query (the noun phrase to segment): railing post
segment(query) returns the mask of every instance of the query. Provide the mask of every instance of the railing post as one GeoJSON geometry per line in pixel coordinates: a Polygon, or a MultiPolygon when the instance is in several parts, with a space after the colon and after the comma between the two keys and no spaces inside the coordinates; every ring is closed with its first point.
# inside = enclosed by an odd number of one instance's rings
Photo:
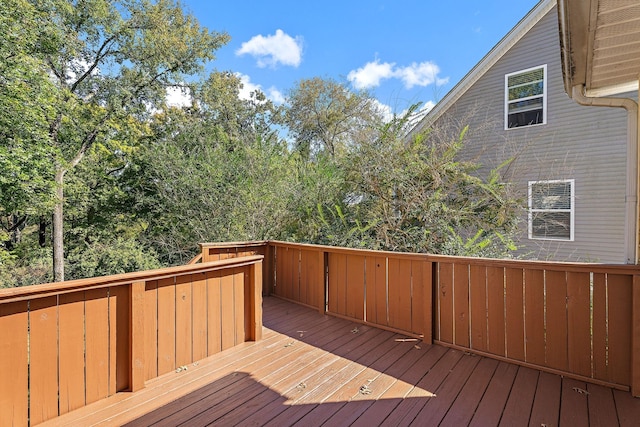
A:
{"type": "Polygon", "coordinates": [[[131,283],[130,312],[130,319],[129,323],[130,327],[129,336],[130,340],[129,347],[131,355],[130,360],[130,372],[129,379],[130,391],[134,392],[144,388],[145,378],[144,335],[144,311],[145,289],[145,281],[139,281],[131,283]]]}
{"type": "Polygon", "coordinates": [[[630,384],[631,392],[634,397],[640,397],[640,274],[636,274],[633,276],[632,289],[632,314],[631,337],[631,378],[630,384]]]}
{"type": "Polygon", "coordinates": [[[260,260],[250,266],[249,271],[249,294],[247,297],[249,301],[249,322],[248,335],[247,339],[251,341],[258,341],[262,339],[262,316],[262,290],[263,286],[262,281],[263,265],[263,261],[260,260]]]}
{"type": "Polygon", "coordinates": [[[202,262],[205,263],[210,261],[210,257],[209,255],[210,251],[208,246],[205,244],[200,244],[202,253],[202,262]]]}

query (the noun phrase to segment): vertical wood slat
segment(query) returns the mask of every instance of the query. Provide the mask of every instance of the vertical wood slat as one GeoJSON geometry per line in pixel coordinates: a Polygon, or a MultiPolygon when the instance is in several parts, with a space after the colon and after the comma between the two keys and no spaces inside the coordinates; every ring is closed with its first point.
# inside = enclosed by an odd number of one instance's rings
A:
{"type": "Polygon", "coordinates": [[[293,276],[293,256],[295,251],[291,248],[285,247],[282,252],[283,269],[281,278],[282,277],[283,281],[281,290],[283,293],[282,295],[286,298],[293,300],[294,289],[293,276]]]}
{"type": "Polygon", "coordinates": [[[506,351],[507,357],[521,361],[525,360],[524,314],[523,295],[523,269],[507,268],[505,272],[506,308],[506,341],[507,347],[506,351]]]}
{"type": "Polygon", "coordinates": [[[274,245],[271,253],[273,254],[273,267],[275,271],[274,275],[273,284],[271,291],[274,295],[283,296],[282,291],[282,267],[283,263],[282,259],[284,250],[281,246],[274,245]]]}
{"type": "Polygon", "coordinates": [[[221,288],[221,273],[217,271],[207,273],[207,308],[208,312],[207,319],[208,326],[207,333],[207,341],[208,355],[210,356],[219,352],[222,350],[222,337],[221,288]]]}
{"type": "Polygon", "coordinates": [[[525,290],[525,321],[526,339],[525,343],[526,347],[526,361],[530,363],[541,365],[545,365],[545,348],[544,299],[544,272],[541,270],[526,269],[524,274],[525,290]]]}
{"type": "Polygon", "coordinates": [[[157,338],[158,358],[158,376],[172,371],[176,369],[175,327],[176,312],[175,297],[175,279],[174,277],[158,280],[157,298],[158,339],[157,338]]]}
{"type": "Polygon", "coordinates": [[[613,274],[607,275],[607,281],[609,308],[608,311],[609,315],[608,319],[609,323],[608,331],[609,341],[609,367],[610,381],[619,384],[628,384],[630,376],[631,340],[631,332],[632,300],[633,296],[632,287],[633,277],[613,274]]]}
{"type": "Polygon", "coordinates": [[[470,315],[469,292],[469,268],[468,264],[460,263],[456,263],[454,266],[453,278],[454,282],[453,295],[454,299],[453,303],[455,327],[454,344],[469,348],[470,343],[469,334],[470,336],[469,319],[470,315]]]}
{"type": "Polygon", "coordinates": [[[336,299],[335,312],[346,317],[347,313],[347,288],[343,285],[346,283],[347,271],[347,254],[339,254],[336,256],[337,260],[336,283],[335,289],[336,299]]]}
{"type": "Polygon", "coordinates": [[[278,295],[296,301],[299,296],[299,284],[296,278],[298,263],[296,257],[298,251],[292,248],[286,247],[279,247],[278,250],[277,277],[278,295]]]}
{"type": "Polygon", "coordinates": [[[58,346],[57,341],[58,337],[57,318],[57,296],[31,300],[30,305],[30,333],[29,337],[30,361],[30,423],[35,425],[58,415],[58,372],[57,368],[58,346]]]}
{"type": "Polygon", "coordinates": [[[111,286],[108,290],[108,316],[109,350],[109,365],[108,369],[109,375],[108,384],[109,390],[109,395],[114,395],[117,391],[116,373],[117,363],[117,341],[116,326],[117,320],[115,299],[112,295],[115,289],[111,286]]]}
{"type": "Polygon", "coordinates": [[[368,316],[374,323],[385,326],[388,325],[387,294],[387,258],[381,257],[372,257],[372,267],[367,269],[368,273],[373,275],[372,279],[367,279],[368,289],[368,295],[371,294],[371,298],[368,297],[368,310],[370,305],[372,309],[368,312],[368,316]]]}
{"type": "Polygon", "coordinates": [[[425,335],[424,324],[424,316],[432,310],[427,309],[425,305],[424,293],[426,286],[424,274],[424,267],[427,262],[425,261],[416,261],[412,260],[410,265],[411,273],[411,327],[410,331],[415,334],[420,334],[425,335]]]}
{"type": "Polygon", "coordinates": [[[567,336],[567,312],[566,308],[567,288],[566,273],[563,271],[545,271],[546,313],[546,335],[547,339],[546,354],[547,365],[555,369],[564,370],[568,369],[567,336]]]}
{"type": "Polygon", "coordinates": [[[469,287],[470,291],[471,327],[471,348],[481,351],[487,351],[487,311],[486,300],[487,296],[486,285],[486,266],[471,265],[470,268],[470,283],[469,287]]]}
{"type": "Polygon", "coordinates": [[[220,289],[221,309],[221,349],[225,350],[234,346],[235,345],[234,310],[233,296],[234,290],[234,275],[226,271],[222,273],[220,289]]]}
{"type": "Polygon", "coordinates": [[[84,292],[76,292],[59,296],[58,315],[58,337],[59,355],[58,360],[59,382],[59,413],[64,414],[85,405],[85,356],[84,329],[85,325],[84,318],[85,309],[84,302],[84,292]]]}
{"type": "Polygon", "coordinates": [[[295,301],[300,301],[300,290],[301,286],[300,279],[300,254],[301,250],[297,248],[289,250],[290,256],[289,260],[290,264],[289,272],[290,276],[290,298],[295,301]]]}
{"type": "Polygon", "coordinates": [[[359,320],[364,321],[365,289],[365,257],[357,255],[350,255],[346,257],[346,276],[345,291],[346,303],[345,307],[346,311],[346,316],[359,320]]]}
{"type": "Polygon", "coordinates": [[[300,258],[300,276],[299,297],[299,301],[304,304],[313,305],[309,302],[313,299],[313,294],[310,290],[310,286],[312,286],[312,283],[310,283],[309,276],[313,267],[313,261],[309,259],[310,255],[309,251],[305,250],[300,250],[299,254],[300,258]]]}
{"type": "Polygon", "coordinates": [[[109,330],[108,325],[109,313],[108,294],[107,289],[97,289],[85,291],[85,333],[87,337],[85,341],[86,349],[86,403],[89,404],[109,396],[109,371],[108,367],[109,359],[109,330]]]}
{"type": "Polygon", "coordinates": [[[145,312],[145,281],[138,281],[132,283],[130,287],[131,290],[129,316],[128,322],[129,326],[129,347],[130,351],[129,362],[129,390],[134,392],[144,388],[145,378],[145,312]]]}
{"type": "Polygon", "coordinates": [[[3,359],[0,367],[0,412],[8,425],[27,425],[28,415],[28,355],[27,351],[28,341],[28,327],[29,315],[26,301],[0,304],[0,331],[3,331],[3,337],[0,341],[0,353],[3,359]]]}
{"type": "Polygon", "coordinates": [[[346,292],[345,287],[341,285],[344,284],[346,275],[346,256],[343,254],[333,253],[329,253],[328,298],[328,312],[345,315],[346,297],[346,292]]]}
{"type": "Polygon", "coordinates": [[[302,303],[310,306],[317,307],[322,310],[321,303],[324,293],[323,289],[324,283],[324,276],[323,272],[324,262],[324,253],[320,251],[301,250],[300,255],[301,260],[300,269],[300,298],[302,303]]]}
{"type": "Polygon", "coordinates": [[[176,277],[175,293],[175,309],[176,315],[175,324],[176,331],[175,335],[176,363],[177,367],[189,364],[193,361],[192,352],[192,285],[192,275],[189,274],[176,277]]]}
{"type": "Polygon", "coordinates": [[[488,337],[488,351],[496,355],[505,356],[505,307],[504,294],[505,290],[504,286],[504,269],[499,267],[487,267],[487,285],[488,337]]]}
{"type": "Polygon", "coordinates": [[[593,360],[594,378],[605,381],[609,381],[609,376],[607,358],[607,344],[608,340],[607,331],[607,294],[606,275],[603,273],[596,273],[593,278],[593,307],[592,311],[593,321],[593,331],[592,335],[593,349],[593,360]]]}
{"type": "Polygon", "coordinates": [[[278,259],[279,259],[278,283],[279,289],[279,295],[291,299],[292,294],[291,289],[292,288],[290,271],[291,265],[291,250],[286,247],[280,247],[278,259]]]}
{"type": "Polygon", "coordinates": [[[246,268],[241,269],[233,269],[233,297],[234,315],[233,328],[235,332],[233,345],[237,345],[245,342],[245,285],[244,281],[246,268]]]}
{"type": "Polygon", "coordinates": [[[569,369],[573,373],[588,377],[592,375],[591,368],[591,309],[590,286],[590,273],[567,272],[567,306],[568,352],[569,369]]]}
{"type": "Polygon", "coordinates": [[[207,319],[207,300],[208,302],[207,290],[206,273],[196,273],[192,275],[192,319],[193,323],[192,330],[192,344],[193,360],[196,361],[207,357],[208,338],[207,329],[208,320],[207,319]]]}
{"type": "Polygon", "coordinates": [[[145,285],[145,308],[144,306],[145,318],[145,380],[149,380],[158,376],[158,286],[158,280],[147,281],[145,285]]]}
{"type": "Polygon", "coordinates": [[[439,318],[439,340],[449,343],[453,343],[454,335],[453,288],[453,263],[439,263],[438,278],[439,318]]]}
{"type": "Polygon", "coordinates": [[[389,318],[389,326],[400,330],[411,331],[411,260],[393,257],[389,257],[388,262],[388,296],[389,318]]]}

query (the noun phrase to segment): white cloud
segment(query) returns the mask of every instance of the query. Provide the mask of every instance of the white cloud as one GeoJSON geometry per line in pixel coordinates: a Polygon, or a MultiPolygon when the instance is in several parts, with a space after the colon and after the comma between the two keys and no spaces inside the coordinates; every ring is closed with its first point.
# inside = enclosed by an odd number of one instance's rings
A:
{"type": "Polygon", "coordinates": [[[379,86],[382,79],[387,79],[393,77],[394,73],[393,69],[395,65],[394,63],[380,63],[377,59],[373,62],[369,62],[365,66],[349,72],[346,78],[353,84],[356,89],[364,89],[379,86]]]}
{"type": "Polygon", "coordinates": [[[367,63],[365,66],[352,71],[347,75],[347,79],[358,89],[365,89],[379,86],[382,80],[394,78],[399,79],[403,82],[405,88],[410,89],[415,86],[427,86],[435,83],[438,86],[448,83],[449,78],[439,78],[440,68],[434,63],[429,61],[420,63],[413,63],[409,66],[405,67],[396,67],[396,63],[380,63],[377,58],[375,61],[367,63]]]}
{"type": "Polygon", "coordinates": [[[440,71],[439,67],[434,62],[427,61],[428,62],[417,63],[413,62],[410,66],[397,69],[396,72],[397,77],[401,79],[407,89],[411,89],[414,86],[420,86],[424,87],[442,80],[437,77],[440,71]]]}
{"type": "Polygon", "coordinates": [[[383,119],[385,123],[389,123],[393,118],[393,112],[392,108],[388,105],[383,103],[376,99],[374,99],[375,105],[379,112],[383,115],[383,119]]]}
{"type": "Polygon", "coordinates": [[[190,89],[186,87],[172,86],[166,88],[166,105],[172,107],[192,107],[192,101],[190,89]]]}
{"type": "Polygon", "coordinates": [[[286,100],[284,95],[279,90],[272,86],[267,90],[266,94],[269,99],[276,105],[280,105],[284,104],[286,100]]]}
{"type": "Polygon", "coordinates": [[[251,100],[251,92],[261,91],[265,94],[267,98],[277,105],[283,104],[285,100],[284,95],[276,88],[272,86],[266,91],[262,89],[261,85],[252,83],[249,76],[245,74],[240,73],[236,73],[236,75],[240,80],[242,84],[239,94],[239,98],[245,100],[251,100]]]}
{"type": "Polygon", "coordinates": [[[234,74],[239,78],[242,84],[239,93],[239,98],[245,100],[251,100],[251,94],[256,91],[261,89],[260,85],[257,85],[251,82],[249,76],[241,73],[234,74]]]}
{"type": "Polygon", "coordinates": [[[285,33],[281,29],[277,29],[274,35],[263,36],[259,35],[252,37],[249,41],[242,43],[241,47],[236,51],[236,55],[240,56],[246,54],[253,56],[257,61],[257,65],[262,68],[269,66],[274,68],[279,64],[296,67],[300,66],[302,55],[302,38],[298,36],[294,38],[285,33]]]}

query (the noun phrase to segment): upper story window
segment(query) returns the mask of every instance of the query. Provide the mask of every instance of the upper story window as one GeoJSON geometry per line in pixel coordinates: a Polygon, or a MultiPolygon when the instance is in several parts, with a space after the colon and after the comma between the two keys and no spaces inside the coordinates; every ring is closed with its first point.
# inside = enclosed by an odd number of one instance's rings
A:
{"type": "Polygon", "coordinates": [[[529,213],[528,230],[530,239],[546,239],[574,241],[574,216],[575,212],[574,203],[574,179],[569,180],[530,181],[528,193],[529,205],[529,213]]]}
{"type": "Polygon", "coordinates": [[[541,124],[546,124],[546,64],[541,66],[505,75],[505,129],[541,124]]]}

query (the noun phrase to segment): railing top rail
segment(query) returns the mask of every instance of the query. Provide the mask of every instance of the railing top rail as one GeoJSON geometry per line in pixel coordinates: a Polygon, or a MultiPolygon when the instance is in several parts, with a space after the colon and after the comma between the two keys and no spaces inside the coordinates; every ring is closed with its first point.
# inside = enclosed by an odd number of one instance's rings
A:
{"type": "Polygon", "coordinates": [[[203,255],[201,251],[199,254],[198,254],[194,257],[188,262],[187,261],[187,265],[195,264],[201,261],[203,257],[203,255]]]}
{"type": "Polygon", "coordinates": [[[199,243],[200,247],[204,248],[212,247],[221,248],[248,247],[265,246],[269,244],[269,241],[249,241],[227,242],[209,242],[199,243]]]}
{"type": "Polygon", "coordinates": [[[481,265],[487,267],[501,267],[522,268],[542,270],[556,270],[582,272],[587,271],[614,274],[640,274],[640,265],[622,264],[611,264],[568,262],[542,261],[511,259],[503,259],[455,256],[418,253],[396,252],[338,247],[300,243],[294,243],[279,241],[269,241],[268,244],[277,246],[338,253],[357,253],[365,256],[370,255],[396,257],[407,259],[421,259],[434,262],[457,263],[466,263],[472,265],[481,265]]]}
{"type": "Polygon", "coordinates": [[[0,304],[68,293],[131,284],[132,282],[158,280],[170,277],[180,276],[189,274],[200,273],[250,265],[263,260],[264,256],[260,255],[232,258],[204,263],[169,267],[144,271],[97,277],[14,288],[0,289],[0,304]]]}

